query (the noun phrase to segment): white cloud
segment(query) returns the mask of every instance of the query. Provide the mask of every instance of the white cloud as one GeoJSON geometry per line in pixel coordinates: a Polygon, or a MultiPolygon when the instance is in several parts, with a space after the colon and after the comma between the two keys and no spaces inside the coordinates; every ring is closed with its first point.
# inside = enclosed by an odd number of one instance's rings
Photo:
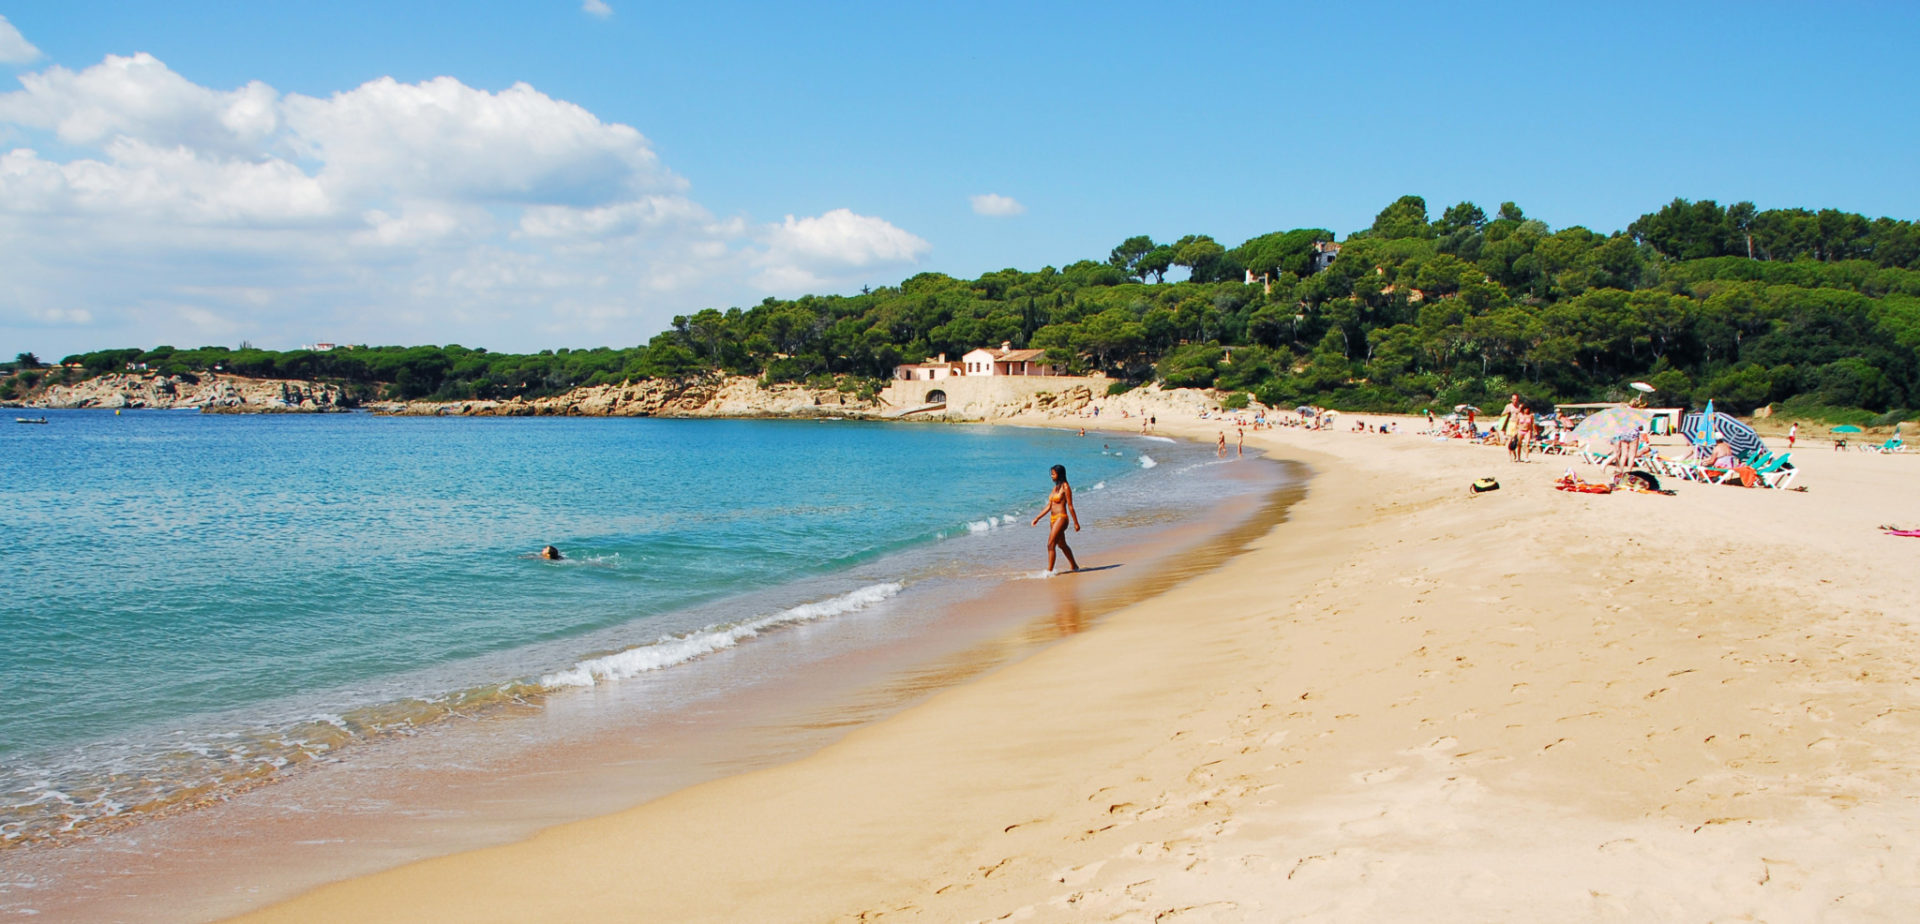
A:
{"type": "Polygon", "coordinates": [[[219,335],[286,347],[321,336],[358,342],[460,342],[506,349],[645,341],[678,312],[869,281],[914,264],[930,250],[928,242],[882,219],[842,209],[765,224],[740,216],[719,219],[689,195],[686,181],[663,165],[642,133],[521,84],[493,93],[444,77],[411,84],[384,78],[322,98],[281,92],[256,81],[230,91],[198,86],[150,55],[135,53],[76,71],[56,66],[20,77],[21,90],[0,94],[0,136],[47,142],[0,151],[0,242],[0,339],[47,352],[194,340],[219,335]],[[65,331],[67,344],[44,343],[49,330],[65,331]]]}
{"type": "Polygon", "coordinates": [[[931,247],[926,241],[879,218],[856,214],[842,207],[815,217],[797,219],[789,214],[782,224],[769,226],[766,233],[766,248],[759,257],[762,282],[773,289],[791,289],[824,284],[848,277],[849,271],[916,263],[931,247]]]}
{"type": "MultiPolygon", "coordinates": [[[[29,63],[40,58],[41,52],[24,38],[17,28],[8,21],[4,15],[0,15],[0,64],[16,65],[29,63]]],[[[589,4],[597,0],[588,0],[589,4]]]]}
{"type": "Polygon", "coordinates": [[[1022,214],[1026,211],[1026,207],[1013,198],[992,193],[970,196],[972,209],[976,214],[993,217],[1008,217],[1022,214]]]}
{"type": "Polygon", "coordinates": [[[611,17],[614,11],[604,0],[584,0],[581,7],[583,12],[603,19],[611,17]]]}
{"type": "Polygon", "coordinates": [[[28,127],[53,130],[60,141],[73,145],[96,145],[122,135],[152,144],[237,153],[254,151],[278,127],[275,109],[276,92],[256,81],[236,90],[222,93],[192,83],[149,54],[141,53],[129,57],[109,56],[101,63],[78,73],[59,66],[18,78],[25,89],[0,95],[0,120],[28,127]]]}

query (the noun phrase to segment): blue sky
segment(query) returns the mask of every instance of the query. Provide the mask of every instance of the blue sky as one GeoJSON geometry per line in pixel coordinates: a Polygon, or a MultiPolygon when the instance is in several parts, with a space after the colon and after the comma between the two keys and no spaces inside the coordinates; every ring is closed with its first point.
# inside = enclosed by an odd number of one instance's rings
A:
{"type": "Polygon", "coordinates": [[[604,2],[436,3],[220,4],[173,2],[0,4],[27,49],[0,44],[0,263],[0,351],[44,354],[155,343],[454,342],[505,350],[642,343],[676,314],[810,292],[848,292],[931,269],[959,276],[1098,258],[1126,235],[1208,233],[1230,245],[1266,231],[1305,226],[1352,232],[1399,194],[1423,194],[1433,213],[1464,198],[1491,209],[1509,199],[1550,224],[1613,231],[1676,196],[1920,218],[1911,50],[1920,33],[1920,8],[1910,4],[1220,4],[1184,9],[1162,4],[794,4],[604,2]],[[1008,197],[1016,214],[978,215],[972,196],[1008,197]]]}

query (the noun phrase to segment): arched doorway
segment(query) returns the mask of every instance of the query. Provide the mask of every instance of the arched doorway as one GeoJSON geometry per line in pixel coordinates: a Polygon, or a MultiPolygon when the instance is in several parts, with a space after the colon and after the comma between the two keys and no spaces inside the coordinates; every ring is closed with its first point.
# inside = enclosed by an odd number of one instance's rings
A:
{"type": "Polygon", "coordinates": [[[930,404],[943,404],[947,402],[947,396],[943,389],[932,389],[926,394],[925,403],[930,404]]]}

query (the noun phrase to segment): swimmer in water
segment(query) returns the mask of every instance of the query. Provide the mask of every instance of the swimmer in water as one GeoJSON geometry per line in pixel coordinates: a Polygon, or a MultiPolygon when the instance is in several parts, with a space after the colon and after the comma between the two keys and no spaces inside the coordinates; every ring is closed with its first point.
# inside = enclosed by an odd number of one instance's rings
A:
{"type": "Polygon", "coordinates": [[[543,559],[553,561],[564,560],[564,557],[558,549],[552,545],[547,545],[539,552],[539,557],[543,559]]]}
{"type": "Polygon", "coordinates": [[[1070,485],[1063,465],[1056,464],[1049,469],[1055,486],[1050,494],[1046,509],[1035,517],[1030,525],[1037,525],[1043,516],[1051,518],[1047,551],[1048,555],[1047,570],[1051,573],[1054,569],[1057,549],[1065,555],[1072,571],[1079,571],[1077,562],[1071,549],[1064,539],[1064,533],[1070,519],[1073,528],[1077,533],[1080,527],[1070,485]]]}

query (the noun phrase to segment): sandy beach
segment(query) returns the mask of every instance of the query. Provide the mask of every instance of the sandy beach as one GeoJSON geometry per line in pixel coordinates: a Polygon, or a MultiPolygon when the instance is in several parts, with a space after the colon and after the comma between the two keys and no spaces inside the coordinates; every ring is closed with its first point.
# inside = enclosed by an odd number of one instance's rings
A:
{"type": "MultiPolygon", "coordinates": [[[[701,785],[620,813],[549,829],[523,842],[434,859],[329,885],[241,921],[1500,920],[1898,920],[1920,904],[1920,717],[1910,684],[1920,672],[1920,635],[1909,625],[1920,540],[1883,537],[1878,524],[1920,525],[1919,459],[1799,447],[1802,493],[1681,484],[1675,494],[1569,495],[1550,488],[1566,460],[1509,463],[1502,450],[1418,436],[1348,433],[1350,414],[1331,432],[1249,432],[1246,449],[1307,462],[1317,475],[1286,521],[1222,566],[794,762],[701,785]],[[1490,474],[1502,490],[1470,497],[1466,485],[1490,474]]],[[[1159,432],[1213,442],[1218,422],[1161,416],[1159,432]]]]}

